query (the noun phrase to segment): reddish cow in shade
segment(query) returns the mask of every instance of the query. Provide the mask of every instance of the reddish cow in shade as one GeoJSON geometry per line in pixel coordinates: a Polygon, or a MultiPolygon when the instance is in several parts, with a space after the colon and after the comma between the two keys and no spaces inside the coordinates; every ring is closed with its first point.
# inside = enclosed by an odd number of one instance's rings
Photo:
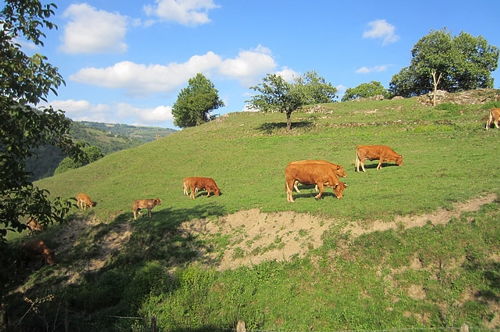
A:
{"type": "Polygon", "coordinates": [[[486,124],[486,129],[489,129],[492,123],[493,124],[494,124],[496,128],[499,128],[500,116],[500,108],[494,108],[489,111],[489,117],[486,124]]]}
{"type": "Polygon", "coordinates": [[[364,173],[365,172],[364,163],[365,159],[372,160],[378,160],[377,170],[381,168],[383,162],[393,161],[399,166],[403,164],[403,156],[396,153],[393,149],[388,146],[382,145],[358,145],[356,148],[356,171],[359,172],[360,165],[364,173]]]}
{"type": "Polygon", "coordinates": [[[36,257],[44,262],[49,265],[54,265],[55,261],[54,252],[50,249],[47,246],[43,240],[33,240],[28,242],[23,245],[23,250],[29,258],[36,257]]]}
{"type": "Polygon", "coordinates": [[[161,205],[161,201],[158,197],[154,199],[147,199],[135,200],[132,205],[133,217],[134,215],[134,220],[136,220],[138,214],[141,209],[147,209],[148,211],[148,215],[151,219],[152,216],[151,211],[155,206],[160,205],[161,205]]]}
{"type": "Polygon", "coordinates": [[[344,189],[347,187],[344,183],[339,181],[335,172],[330,165],[318,163],[299,164],[289,163],[285,170],[285,175],[287,199],[288,202],[294,202],[292,191],[295,181],[305,184],[314,184],[318,186],[319,194],[315,196],[316,199],[320,199],[323,193],[325,184],[333,188],[335,194],[338,199],[342,199],[344,189]]]}
{"type": "Polygon", "coordinates": [[[90,196],[84,193],[78,193],[75,197],[76,199],[78,208],[83,209],[81,210],[86,210],[87,206],[89,208],[95,206],[97,202],[93,202],[90,197],[90,196]]]}
{"type": "Polygon", "coordinates": [[[34,218],[33,217],[29,219],[29,220],[26,224],[26,225],[30,231],[31,235],[32,234],[35,232],[43,231],[44,227],[34,218]]]}
{"type": "MultiPolygon", "coordinates": [[[[330,165],[338,177],[347,177],[347,174],[343,166],[335,164],[325,160],[302,160],[300,161],[296,161],[289,163],[292,164],[311,164],[309,163],[318,164],[323,164],[330,165]]],[[[297,180],[294,185],[294,188],[296,192],[300,193],[300,192],[297,186],[298,182],[297,180]]],[[[317,185],[314,190],[318,191],[317,185]]]]}
{"type": "Polygon", "coordinates": [[[213,193],[217,196],[221,195],[220,194],[220,190],[217,185],[214,179],[205,177],[188,177],[183,179],[183,187],[184,195],[190,195],[191,198],[194,199],[198,191],[205,189],[207,192],[207,197],[210,196],[211,192],[215,192],[213,193]]]}

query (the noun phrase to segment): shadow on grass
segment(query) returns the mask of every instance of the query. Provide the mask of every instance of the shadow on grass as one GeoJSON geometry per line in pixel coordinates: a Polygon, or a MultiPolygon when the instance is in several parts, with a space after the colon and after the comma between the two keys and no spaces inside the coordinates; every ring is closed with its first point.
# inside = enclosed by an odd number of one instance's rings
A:
{"type": "MultiPolygon", "coordinates": [[[[190,234],[180,229],[179,226],[182,222],[189,220],[223,216],[226,210],[215,202],[207,202],[188,208],[168,208],[154,212],[151,219],[145,215],[139,218],[135,221],[131,220],[131,213],[125,213],[118,216],[114,222],[119,223],[130,222],[132,227],[132,233],[130,239],[119,255],[119,262],[130,263],[140,262],[144,260],[156,260],[161,259],[170,266],[184,264],[196,259],[200,258],[201,254],[210,251],[210,248],[205,245],[202,241],[190,234]]],[[[213,262],[204,261],[209,264],[213,262]]]]}
{"type": "MultiPolygon", "coordinates": [[[[378,167],[378,162],[374,162],[374,163],[367,164],[366,162],[364,165],[365,169],[376,169],[377,165],[378,167]]],[[[382,163],[382,169],[388,167],[395,167],[393,166],[399,167],[397,164],[393,163],[382,163]]],[[[360,172],[358,173],[362,173],[362,169],[360,167],[360,172]]],[[[354,166],[354,170],[356,173],[356,169],[354,166]]]]}
{"type": "MultiPolygon", "coordinates": [[[[301,198],[310,199],[315,199],[315,196],[319,193],[315,192],[311,192],[309,193],[294,193],[293,196],[294,199],[303,199],[301,198]]],[[[330,197],[336,199],[336,197],[334,193],[326,191],[324,191],[322,195],[321,199],[330,198],[330,197]]]]}
{"type": "MultiPolygon", "coordinates": [[[[99,330],[112,330],[118,320],[114,316],[136,315],[143,300],[152,294],[165,294],[175,291],[179,286],[179,282],[172,271],[202,257],[212,249],[206,243],[179,227],[182,222],[190,220],[222,216],[226,213],[223,207],[213,202],[204,202],[188,208],[166,208],[157,211],[153,210],[151,219],[146,214],[134,221],[131,212],[120,213],[111,223],[90,224],[83,221],[75,225],[80,232],[67,237],[60,245],[62,253],[59,262],[54,266],[45,266],[38,270],[30,271],[29,282],[37,285],[24,292],[12,292],[6,297],[0,299],[6,305],[10,329],[18,331],[38,331],[40,326],[56,326],[63,329],[65,325],[74,331],[99,330]],[[40,300],[50,295],[56,300],[43,302],[36,313],[24,299],[40,300]],[[97,260],[101,260],[103,264],[102,268],[84,269],[97,260]],[[70,275],[81,275],[69,283],[70,275]]],[[[9,285],[9,291],[17,288],[20,284],[17,282],[9,285]]],[[[61,229],[52,233],[55,238],[65,232],[61,229]]],[[[217,330],[208,326],[197,331],[217,330]]],[[[208,258],[204,263],[211,264],[208,258]]]]}
{"type": "MultiPolygon", "coordinates": [[[[276,130],[282,129],[286,129],[286,122],[275,122],[271,123],[265,123],[258,127],[256,129],[266,134],[271,134],[276,130]]],[[[291,127],[293,132],[294,127],[295,128],[309,128],[313,126],[313,122],[307,121],[302,121],[298,122],[292,122],[291,127]]]]}

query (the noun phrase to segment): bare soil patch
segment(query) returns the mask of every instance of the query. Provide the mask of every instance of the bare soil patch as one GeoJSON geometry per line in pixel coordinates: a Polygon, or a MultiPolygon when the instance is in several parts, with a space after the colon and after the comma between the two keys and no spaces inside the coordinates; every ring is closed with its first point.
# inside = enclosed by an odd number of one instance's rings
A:
{"type": "MultiPolygon", "coordinates": [[[[338,220],[324,218],[317,216],[292,212],[264,213],[257,209],[242,211],[212,221],[205,219],[186,221],[181,226],[181,230],[187,234],[203,238],[221,238],[225,243],[222,256],[215,257],[213,253],[204,253],[208,261],[218,260],[218,270],[233,269],[242,266],[249,266],[272,260],[281,261],[287,261],[294,257],[302,257],[310,250],[322,246],[322,234],[333,225],[338,224],[338,220]]],[[[397,216],[393,222],[374,221],[369,223],[361,221],[353,222],[347,225],[341,232],[349,234],[353,238],[369,233],[394,229],[405,229],[423,226],[429,222],[435,225],[448,223],[450,219],[460,217],[461,213],[476,211],[484,204],[492,203],[497,198],[496,194],[489,194],[461,203],[455,204],[451,210],[439,209],[432,213],[409,216],[397,216]]]]}

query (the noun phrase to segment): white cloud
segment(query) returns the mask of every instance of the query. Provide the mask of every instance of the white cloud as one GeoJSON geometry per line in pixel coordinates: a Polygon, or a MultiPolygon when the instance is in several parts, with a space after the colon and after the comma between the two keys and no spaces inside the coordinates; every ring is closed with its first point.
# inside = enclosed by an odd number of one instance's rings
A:
{"type": "Polygon", "coordinates": [[[68,7],[63,14],[63,17],[69,19],[69,21],[64,28],[63,37],[63,43],[60,47],[63,52],[76,54],[81,53],[119,53],[127,51],[127,44],[123,41],[126,32],[127,18],[119,14],[112,13],[97,9],[87,4],[84,3],[80,4],[73,4],[68,7]]]}
{"type": "MultiPolygon", "coordinates": [[[[128,61],[119,62],[110,67],[100,68],[89,67],[85,68],[70,76],[70,79],[79,82],[103,87],[124,89],[128,93],[134,95],[147,95],[153,93],[170,92],[184,84],[198,73],[208,74],[217,73],[229,79],[236,79],[244,86],[249,86],[256,83],[258,79],[266,73],[272,72],[276,66],[276,62],[267,48],[260,46],[251,50],[242,51],[234,58],[223,59],[218,55],[212,52],[201,55],[192,56],[189,60],[183,63],[172,63],[165,65],[154,64],[150,65],[139,64],[128,61]]],[[[293,71],[289,69],[285,70],[289,73],[293,71]]]]}
{"type": "Polygon", "coordinates": [[[82,69],[75,74],[70,76],[70,79],[78,82],[90,84],[108,88],[119,88],[124,89],[129,93],[135,95],[146,95],[151,93],[164,92],[169,92],[183,84],[190,78],[201,72],[207,72],[218,66],[222,61],[219,56],[212,52],[208,52],[204,55],[198,56],[192,56],[186,63],[173,63],[166,65],[149,65],[139,64],[128,61],[119,62],[112,66],[104,68],[96,68],[92,67],[82,69]]]}
{"type": "Polygon", "coordinates": [[[172,121],[172,107],[162,105],[151,108],[141,108],[126,103],[104,104],[93,104],[86,100],[76,100],[70,99],[68,100],[54,100],[49,103],[56,109],[60,109],[64,111],[68,117],[76,121],[92,121],[110,123],[132,123],[144,125],[158,125],[167,121],[172,121]]]}
{"type": "Polygon", "coordinates": [[[241,51],[236,58],[224,60],[220,65],[219,72],[223,75],[238,80],[245,86],[249,86],[255,83],[260,76],[271,71],[276,67],[276,63],[271,54],[270,50],[260,45],[258,47],[252,50],[241,51]]]}
{"type": "Polygon", "coordinates": [[[368,23],[369,29],[363,33],[363,38],[383,38],[383,46],[388,44],[393,43],[399,40],[399,36],[395,32],[395,27],[387,22],[388,21],[381,19],[383,20],[378,20],[372,21],[368,23]]]}
{"type": "Polygon", "coordinates": [[[282,70],[275,73],[276,74],[282,77],[285,81],[290,82],[294,81],[296,78],[300,77],[300,74],[297,72],[287,67],[283,67],[283,69],[282,70]]]}
{"type": "Polygon", "coordinates": [[[347,91],[347,87],[341,84],[337,85],[336,88],[338,93],[343,93],[341,94],[345,93],[346,89],[347,91]]]}
{"type": "Polygon", "coordinates": [[[386,70],[387,70],[388,66],[386,65],[381,65],[379,66],[368,67],[364,66],[359,68],[354,72],[361,74],[366,74],[374,72],[382,72],[386,70]]]}
{"type": "Polygon", "coordinates": [[[219,7],[211,0],[156,0],[156,5],[148,5],[144,6],[144,10],[148,16],[156,16],[163,20],[176,22],[185,25],[197,25],[209,23],[208,11],[219,7]]]}

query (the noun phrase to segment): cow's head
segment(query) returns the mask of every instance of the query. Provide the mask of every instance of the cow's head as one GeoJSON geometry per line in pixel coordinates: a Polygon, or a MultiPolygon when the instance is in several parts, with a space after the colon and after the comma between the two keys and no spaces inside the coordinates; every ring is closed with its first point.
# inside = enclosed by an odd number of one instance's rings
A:
{"type": "Polygon", "coordinates": [[[154,205],[156,206],[157,205],[161,205],[161,199],[157,198],[155,199],[154,200],[154,205]]]}
{"type": "Polygon", "coordinates": [[[400,166],[403,164],[403,157],[404,156],[400,155],[396,158],[396,163],[399,167],[400,166]]]}
{"type": "Polygon", "coordinates": [[[214,188],[214,192],[216,196],[220,196],[221,192],[220,194],[220,190],[217,186],[214,188]]]}
{"type": "Polygon", "coordinates": [[[340,177],[346,177],[347,175],[347,173],[346,173],[344,168],[342,166],[338,165],[336,171],[336,175],[340,177]]]}
{"type": "Polygon", "coordinates": [[[343,191],[347,188],[347,184],[343,183],[344,182],[340,182],[334,186],[334,190],[335,194],[338,199],[342,199],[343,195],[343,191]]]}

